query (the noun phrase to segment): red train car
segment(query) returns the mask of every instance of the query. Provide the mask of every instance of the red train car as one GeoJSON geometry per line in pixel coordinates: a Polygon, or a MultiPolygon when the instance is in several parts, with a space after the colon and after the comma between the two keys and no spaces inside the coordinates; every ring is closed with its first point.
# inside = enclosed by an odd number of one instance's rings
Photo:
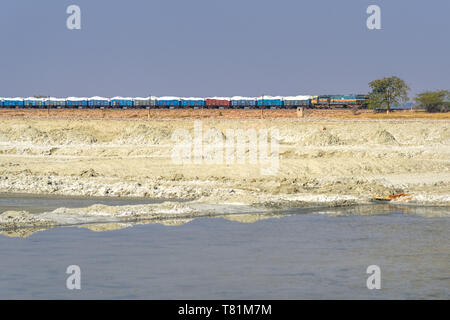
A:
{"type": "Polygon", "coordinates": [[[214,97],[212,98],[207,98],[206,101],[206,107],[209,108],[222,107],[226,108],[230,107],[230,105],[231,103],[229,98],[214,97]]]}

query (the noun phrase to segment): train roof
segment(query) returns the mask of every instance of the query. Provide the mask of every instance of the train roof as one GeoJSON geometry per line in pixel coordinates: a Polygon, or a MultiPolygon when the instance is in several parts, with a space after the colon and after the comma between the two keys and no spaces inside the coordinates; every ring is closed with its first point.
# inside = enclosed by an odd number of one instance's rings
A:
{"type": "Polygon", "coordinates": [[[74,101],[81,101],[88,100],[88,98],[86,97],[67,97],[66,101],[67,100],[74,101]]]}
{"type": "Polygon", "coordinates": [[[28,97],[23,100],[32,101],[43,101],[46,99],[44,98],[28,97]]]}
{"type": "Polygon", "coordinates": [[[208,97],[204,99],[219,100],[228,100],[228,101],[232,98],[228,97],[208,97]]]}
{"type": "Polygon", "coordinates": [[[87,99],[91,101],[94,100],[109,101],[109,99],[104,97],[96,96],[94,96],[87,99]]]}
{"type": "Polygon", "coordinates": [[[154,96],[150,96],[146,97],[135,97],[132,99],[137,100],[148,100],[150,99],[153,100],[157,98],[154,96]]]}
{"type": "Polygon", "coordinates": [[[276,96],[264,95],[256,98],[259,100],[275,100],[279,99],[280,100],[284,98],[281,96],[276,96]]]}
{"type": "Polygon", "coordinates": [[[248,97],[238,96],[234,96],[229,99],[231,100],[254,100],[257,98],[255,97],[248,97]]]}
{"type": "Polygon", "coordinates": [[[168,96],[161,96],[163,97],[158,97],[157,100],[180,100],[180,97],[168,96]]]}
{"type": "Polygon", "coordinates": [[[109,100],[133,100],[133,98],[131,97],[126,97],[116,96],[114,97],[113,97],[109,100]]]}
{"type": "Polygon", "coordinates": [[[296,96],[287,96],[283,97],[283,100],[291,101],[294,100],[308,100],[312,98],[312,96],[308,95],[300,95],[296,96]]]}
{"type": "Polygon", "coordinates": [[[180,99],[185,100],[200,101],[205,100],[205,98],[191,97],[183,97],[180,99]]]}

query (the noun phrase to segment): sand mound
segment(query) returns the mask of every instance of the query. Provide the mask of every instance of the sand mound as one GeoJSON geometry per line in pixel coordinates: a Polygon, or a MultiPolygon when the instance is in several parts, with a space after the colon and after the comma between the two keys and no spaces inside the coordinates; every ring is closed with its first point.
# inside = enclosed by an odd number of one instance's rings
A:
{"type": "Polygon", "coordinates": [[[47,135],[43,132],[35,128],[30,125],[24,124],[16,124],[18,125],[13,125],[2,130],[0,135],[2,138],[2,140],[10,141],[27,142],[37,142],[38,140],[47,138],[47,135]]]}
{"type": "Polygon", "coordinates": [[[46,139],[42,139],[42,141],[36,141],[39,142],[57,144],[92,144],[97,142],[97,138],[91,133],[79,128],[67,128],[63,129],[55,129],[48,132],[46,139]]]}
{"type": "Polygon", "coordinates": [[[143,124],[140,124],[128,127],[115,141],[116,143],[125,144],[158,144],[166,140],[170,139],[171,135],[171,131],[167,128],[161,127],[156,128],[149,125],[143,124]]]}
{"type": "Polygon", "coordinates": [[[54,129],[47,131],[41,130],[31,125],[20,124],[16,125],[13,125],[0,131],[0,140],[7,142],[30,142],[36,144],[91,144],[97,141],[96,137],[82,128],[72,128],[54,129]]]}
{"type": "Polygon", "coordinates": [[[338,145],[342,145],[343,143],[338,137],[334,135],[327,131],[319,130],[321,131],[316,131],[311,134],[307,136],[303,139],[303,144],[309,146],[325,146],[338,145]]]}
{"type": "Polygon", "coordinates": [[[369,141],[373,143],[379,144],[394,145],[399,145],[398,141],[395,138],[389,131],[385,130],[379,130],[373,135],[369,138],[369,141]]]}

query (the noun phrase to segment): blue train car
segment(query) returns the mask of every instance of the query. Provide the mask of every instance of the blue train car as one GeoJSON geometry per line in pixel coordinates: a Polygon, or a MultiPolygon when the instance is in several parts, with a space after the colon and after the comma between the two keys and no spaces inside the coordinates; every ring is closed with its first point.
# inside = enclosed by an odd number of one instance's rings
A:
{"type": "Polygon", "coordinates": [[[181,107],[187,107],[185,108],[192,107],[204,107],[205,105],[205,99],[201,98],[196,98],[190,97],[188,98],[181,98],[181,107]]]}
{"type": "Polygon", "coordinates": [[[22,107],[24,106],[24,102],[23,98],[15,97],[17,98],[4,98],[3,103],[4,107],[10,108],[13,107],[22,107]]]}
{"type": "Polygon", "coordinates": [[[68,97],[66,100],[66,106],[69,107],[87,107],[88,105],[88,99],[86,98],[68,97]]]}
{"type": "Polygon", "coordinates": [[[256,106],[256,98],[248,97],[235,96],[230,99],[231,101],[231,107],[234,108],[251,108],[256,106]]]}
{"type": "Polygon", "coordinates": [[[64,107],[66,104],[66,99],[64,98],[57,98],[51,97],[47,99],[46,99],[44,103],[46,107],[59,108],[64,107]]]}
{"type": "Polygon", "coordinates": [[[88,106],[91,108],[101,108],[101,107],[105,108],[110,106],[110,100],[107,98],[95,96],[88,99],[88,106]]]}
{"type": "Polygon", "coordinates": [[[165,107],[169,107],[176,108],[180,107],[181,103],[181,99],[177,97],[158,97],[156,101],[156,105],[163,108],[165,107]]]}
{"type": "Polygon", "coordinates": [[[4,100],[5,99],[0,97],[0,108],[3,108],[4,104],[3,100],[4,102],[4,100]]]}
{"type": "Polygon", "coordinates": [[[24,99],[24,105],[25,107],[34,108],[40,108],[45,107],[45,99],[41,98],[40,98],[29,97],[24,99]]]}
{"type": "Polygon", "coordinates": [[[128,107],[126,108],[135,106],[134,105],[133,99],[129,97],[114,97],[110,99],[110,106],[114,108],[118,108],[117,107],[121,108],[128,107]]]}
{"type": "Polygon", "coordinates": [[[258,98],[257,97],[256,105],[261,108],[268,107],[274,107],[281,108],[283,105],[283,101],[282,97],[263,96],[258,98]]]}

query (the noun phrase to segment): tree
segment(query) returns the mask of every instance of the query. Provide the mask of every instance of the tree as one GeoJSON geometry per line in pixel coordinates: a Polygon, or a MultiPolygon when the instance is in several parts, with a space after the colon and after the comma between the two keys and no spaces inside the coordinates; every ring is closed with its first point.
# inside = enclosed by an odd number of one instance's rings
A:
{"type": "Polygon", "coordinates": [[[369,95],[368,106],[373,109],[377,108],[381,108],[386,109],[388,114],[393,104],[399,105],[408,101],[408,97],[407,93],[410,88],[403,80],[395,76],[387,77],[370,82],[369,85],[373,91],[369,95]]]}
{"type": "Polygon", "coordinates": [[[415,99],[419,106],[426,109],[427,112],[446,112],[450,110],[450,91],[444,90],[440,90],[438,91],[428,91],[418,94],[415,99]]]}

